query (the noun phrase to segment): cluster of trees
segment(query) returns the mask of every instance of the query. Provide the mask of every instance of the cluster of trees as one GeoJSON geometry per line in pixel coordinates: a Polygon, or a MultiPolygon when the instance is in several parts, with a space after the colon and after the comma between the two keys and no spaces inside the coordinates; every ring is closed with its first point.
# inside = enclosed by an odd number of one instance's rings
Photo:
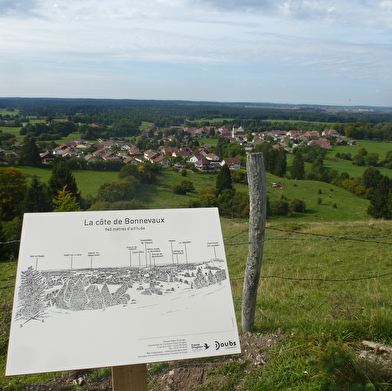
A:
{"type": "Polygon", "coordinates": [[[158,173],[162,168],[156,164],[146,163],[141,165],[124,165],[118,173],[118,178],[116,181],[105,183],[99,187],[97,197],[91,201],[90,209],[93,210],[130,209],[143,209],[148,208],[146,204],[138,200],[137,193],[142,187],[142,185],[152,185],[156,183],[158,173]]]}
{"type": "Polygon", "coordinates": [[[392,219],[392,181],[389,177],[378,174],[378,181],[372,179],[373,183],[372,184],[372,190],[369,197],[370,199],[370,205],[367,211],[371,216],[375,218],[392,219]]]}
{"type": "Polygon", "coordinates": [[[18,168],[12,167],[2,168],[0,171],[0,214],[1,218],[0,223],[0,241],[10,241],[11,243],[7,246],[0,246],[3,257],[15,257],[18,250],[18,244],[12,242],[18,240],[20,235],[22,217],[23,213],[80,210],[81,196],[77,188],[76,182],[65,161],[62,161],[54,167],[52,174],[47,185],[34,176],[29,184],[26,177],[18,168]]]}
{"type": "Polygon", "coordinates": [[[82,199],[74,177],[68,166],[66,160],[60,160],[54,167],[50,178],[47,184],[40,181],[36,175],[28,184],[26,176],[17,168],[13,167],[2,168],[0,171],[0,198],[2,201],[0,205],[1,221],[10,221],[21,216],[24,213],[47,212],[59,209],[59,194],[70,194],[77,205],[82,205],[82,199]]]}
{"type": "MultiPolygon", "coordinates": [[[[370,200],[370,205],[367,211],[372,217],[377,218],[392,219],[392,180],[387,176],[383,176],[378,168],[373,165],[369,165],[364,171],[362,175],[356,178],[352,177],[346,172],[339,173],[336,169],[326,170],[323,164],[323,151],[318,155],[313,153],[306,155],[300,147],[296,152],[293,161],[291,169],[291,178],[298,179],[318,180],[332,184],[343,188],[357,195],[370,200]],[[311,171],[305,172],[304,161],[312,156],[311,160],[312,164],[311,171]]],[[[385,162],[392,164],[392,151],[388,151],[385,162]]],[[[364,156],[373,155],[369,153],[363,148],[358,151],[358,155],[364,156]]],[[[368,161],[368,163],[374,162],[378,159],[368,161]]]]}
{"type": "Polygon", "coordinates": [[[387,168],[392,170],[392,150],[387,152],[384,160],[379,161],[379,154],[373,152],[369,153],[366,148],[361,147],[357,152],[357,154],[353,156],[349,153],[342,153],[336,152],[335,157],[347,160],[352,161],[352,164],[359,166],[372,166],[376,167],[378,166],[387,168]]]}
{"type": "Polygon", "coordinates": [[[278,200],[271,201],[267,197],[267,217],[277,216],[281,216],[290,217],[297,213],[306,213],[307,210],[305,201],[301,199],[293,199],[290,203],[284,195],[282,198],[278,200]]]}
{"type": "Polygon", "coordinates": [[[330,129],[335,129],[341,134],[354,139],[364,140],[391,141],[392,139],[392,124],[390,119],[386,120],[381,118],[376,122],[372,121],[366,122],[359,122],[361,121],[344,123],[337,122],[331,125],[330,129]]]}
{"type": "MultiPolygon", "coordinates": [[[[156,175],[160,169],[157,165],[151,164],[137,165],[125,165],[119,172],[117,181],[100,185],[97,197],[93,199],[83,199],[66,159],[60,159],[55,164],[47,184],[40,181],[36,175],[28,182],[26,177],[18,168],[8,167],[0,169],[0,242],[19,240],[21,225],[21,220],[23,213],[73,211],[90,209],[95,210],[124,209],[139,209],[146,208],[145,204],[135,199],[136,194],[143,184],[152,184],[156,182],[156,175]]],[[[15,256],[17,251],[17,245],[11,244],[7,246],[0,246],[2,257],[15,256]]]]}
{"type": "Polygon", "coordinates": [[[223,165],[217,175],[215,187],[202,189],[198,192],[198,196],[197,200],[189,202],[189,207],[218,207],[220,215],[231,217],[247,217],[249,214],[249,197],[247,193],[237,192],[233,184],[233,177],[235,177],[238,182],[246,183],[245,174],[241,175],[235,174],[231,171],[227,165],[223,165]]]}
{"type": "Polygon", "coordinates": [[[281,177],[285,176],[287,168],[287,164],[286,153],[283,148],[276,149],[269,143],[263,143],[257,145],[254,150],[254,152],[262,152],[263,154],[265,168],[266,172],[268,172],[274,175],[281,177]]]}
{"type": "Polygon", "coordinates": [[[19,111],[17,118],[32,116],[43,118],[47,116],[54,118],[68,118],[72,123],[99,124],[104,128],[115,126],[120,134],[128,127],[131,131],[143,121],[151,122],[160,127],[166,127],[185,124],[200,123],[202,117],[204,125],[209,126],[211,119],[222,118],[221,125],[241,125],[245,128],[258,131],[267,130],[270,125],[274,129],[296,129],[295,122],[288,125],[287,121],[303,121],[300,125],[303,130],[322,130],[323,125],[308,124],[307,121],[335,123],[338,131],[344,134],[346,129],[340,129],[340,124],[356,124],[347,129],[350,137],[361,139],[366,138],[381,139],[383,132],[391,133],[392,114],[387,110],[381,108],[377,110],[360,112],[348,111],[343,108],[332,108],[317,106],[305,106],[293,108],[289,105],[255,104],[200,102],[171,101],[80,99],[10,98],[12,99],[0,99],[0,107],[18,107],[19,111]],[[371,130],[371,124],[389,124],[389,130],[378,125],[371,130]],[[272,124],[268,121],[279,121],[272,124]],[[377,133],[380,127],[381,133],[377,133]]]}
{"type": "MultiPolygon", "coordinates": [[[[218,207],[220,215],[230,217],[249,217],[249,194],[236,191],[234,184],[235,182],[246,183],[246,173],[242,171],[230,170],[227,165],[223,165],[216,179],[216,184],[214,188],[206,188],[199,191],[197,201],[191,202],[190,207],[218,207]]],[[[285,216],[290,217],[297,213],[306,213],[306,204],[304,200],[299,199],[295,199],[290,202],[284,197],[279,200],[271,201],[267,196],[267,217],[278,216],[285,216]]]]}
{"type": "Polygon", "coordinates": [[[190,180],[185,179],[180,182],[180,183],[173,186],[173,193],[176,194],[185,195],[189,192],[192,192],[196,189],[195,188],[193,184],[190,180]]]}
{"type": "Polygon", "coordinates": [[[218,142],[215,148],[215,154],[220,157],[223,158],[230,158],[240,156],[245,156],[245,150],[243,146],[237,143],[231,143],[229,139],[223,137],[219,137],[218,142]]]}
{"type": "Polygon", "coordinates": [[[68,136],[71,133],[77,132],[78,128],[76,124],[72,122],[68,121],[60,121],[50,120],[48,116],[49,122],[45,123],[40,122],[32,123],[28,123],[23,126],[20,131],[20,135],[31,135],[42,141],[49,140],[53,140],[68,136]]]}

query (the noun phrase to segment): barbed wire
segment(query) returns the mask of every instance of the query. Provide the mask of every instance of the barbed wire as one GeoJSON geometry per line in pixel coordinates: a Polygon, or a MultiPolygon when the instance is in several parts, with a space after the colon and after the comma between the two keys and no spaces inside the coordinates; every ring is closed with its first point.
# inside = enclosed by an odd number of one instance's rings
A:
{"type": "MultiPolygon", "coordinates": [[[[265,227],[268,229],[293,234],[299,234],[304,235],[317,236],[317,238],[301,238],[283,237],[265,238],[263,242],[285,240],[300,241],[313,241],[336,240],[351,240],[369,243],[392,245],[390,242],[386,242],[367,240],[362,239],[374,239],[392,237],[392,234],[386,235],[376,235],[372,236],[368,235],[350,235],[330,236],[322,234],[295,231],[270,227],[265,227]]],[[[386,277],[392,275],[392,272],[387,273],[362,277],[356,277],[344,279],[328,278],[304,278],[288,277],[276,275],[272,275],[260,276],[260,279],[278,279],[292,281],[307,281],[330,282],[341,282],[360,281],[386,277]]],[[[236,243],[226,243],[229,241],[249,231],[246,229],[224,240],[226,246],[235,246],[248,245],[254,242],[249,242],[251,241],[236,243]]],[[[0,242],[0,245],[6,245],[20,242],[20,240],[11,240],[13,241],[0,242]]],[[[239,278],[229,279],[232,281],[243,280],[244,276],[239,278]]]]}
{"type": "MultiPolygon", "coordinates": [[[[329,236],[327,235],[308,232],[290,231],[292,230],[281,229],[273,227],[266,227],[266,229],[269,229],[282,232],[297,234],[308,235],[313,236],[317,236],[325,238],[328,240],[331,239],[345,239],[356,240],[356,238],[379,238],[392,237],[392,234],[386,235],[376,235],[372,236],[368,235],[351,235],[329,236]]],[[[372,243],[392,244],[392,243],[380,242],[374,242],[372,243]]],[[[288,240],[292,240],[292,238],[284,238],[288,240]]],[[[307,240],[316,240],[314,239],[304,239],[307,240]]],[[[298,240],[300,239],[295,239],[298,240]]]]}
{"type": "MultiPolygon", "coordinates": [[[[351,235],[345,236],[328,236],[321,238],[290,238],[286,237],[282,238],[264,238],[261,242],[286,240],[289,241],[317,241],[334,240],[338,239],[343,240],[350,240],[362,242],[367,243],[371,243],[388,245],[392,245],[392,243],[388,242],[377,241],[371,240],[360,240],[357,238],[368,239],[383,238],[388,237],[392,237],[392,235],[381,235],[375,236],[357,235],[359,236],[351,235]]],[[[232,246],[249,245],[255,242],[248,241],[247,242],[231,243],[225,243],[226,246],[232,246]]]]}
{"type": "MultiPolygon", "coordinates": [[[[290,277],[271,275],[264,276],[262,275],[261,274],[260,279],[280,279],[294,281],[307,281],[330,282],[344,282],[357,281],[368,280],[386,277],[392,275],[392,272],[391,272],[383,274],[363,277],[357,277],[344,279],[322,278],[302,278],[290,277]]],[[[242,280],[245,278],[243,277],[238,277],[240,278],[236,278],[230,279],[231,281],[242,280]]]]}
{"type": "MultiPolygon", "coordinates": [[[[388,242],[375,241],[363,240],[358,240],[358,238],[364,239],[368,239],[383,238],[392,237],[392,234],[388,235],[376,235],[372,236],[366,235],[361,235],[329,236],[321,234],[309,233],[305,232],[289,231],[285,230],[275,229],[275,230],[297,234],[309,235],[316,236],[323,236],[320,238],[299,238],[283,237],[267,238],[263,239],[264,242],[269,241],[278,241],[282,240],[297,241],[319,241],[340,239],[341,240],[351,240],[379,244],[392,245],[392,243],[388,242]]],[[[242,234],[248,232],[245,230],[226,239],[224,241],[226,246],[237,246],[249,244],[255,243],[254,242],[248,241],[236,243],[226,243],[228,241],[242,234]]],[[[19,243],[21,240],[13,240],[11,241],[0,242],[0,245],[5,245],[15,243],[19,243]]]]}
{"type": "Polygon", "coordinates": [[[244,230],[226,239],[226,241],[232,240],[234,238],[244,233],[248,232],[248,229],[247,229],[245,230],[244,230]]]}
{"type": "MultiPolygon", "coordinates": [[[[347,235],[331,236],[309,232],[305,232],[293,231],[285,229],[270,227],[266,227],[266,229],[283,232],[291,234],[307,235],[314,236],[318,236],[318,238],[293,238],[289,237],[279,238],[267,238],[263,239],[263,243],[272,240],[283,240],[306,241],[335,240],[333,239],[350,240],[357,241],[367,243],[374,243],[381,244],[392,245],[392,243],[386,242],[380,242],[372,240],[362,240],[365,239],[378,239],[392,237],[392,233],[391,235],[347,235]]],[[[250,244],[255,243],[250,241],[238,243],[226,243],[228,241],[248,231],[249,230],[245,230],[238,233],[225,240],[225,245],[228,246],[241,246],[246,244],[250,244]]]]}

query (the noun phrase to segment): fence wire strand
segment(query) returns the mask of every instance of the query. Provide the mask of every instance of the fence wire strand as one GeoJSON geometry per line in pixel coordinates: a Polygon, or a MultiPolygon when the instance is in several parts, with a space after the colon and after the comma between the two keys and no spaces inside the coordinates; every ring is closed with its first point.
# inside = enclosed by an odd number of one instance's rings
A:
{"type": "MultiPolygon", "coordinates": [[[[289,234],[296,234],[312,236],[317,236],[317,238],[302,238],[282,237],[266,238],[261,242],[286,240],[297,241],[314,241],[337,240],[343,240],[358,241],[366,243],[371,243],[387,245],[392,245],[392,243],[372,240],[363,240],[366,239],[376,239],[392,237],[392,234],[388,235],[376,235],[372,236],[366,235],[361,235],[331,236],[307,232],[292,231],[290,230],[271,227],[266,227],[266,231],[268,229],[286,233],[289,234]]],[[[325,278],[300,278],[272,275],[260,276],[260,279],[278,279],[292,281],[307,281],[330,282],[342,282],[359,281],[376,279],[391,276],[392,272],[364,277],[359,277],[343,279],[325,278]]],[[[249,231],[245,230],[225,240],[225,247],[226,246],[234,246],[249,245],[251,241],[236,243],[226,243],[228,241],[249,231]]],[[[243,280],[243,277],[231,279],[232,281],[243,280]]]]}
{"type": "MultiPolygon", "coordinates": [[[[266,229],[282,232],[289,234],[295,234],[313,236],[317,236],[317,238],[303,238],[281,237],[265,238],[262,242],[287,240],[292,241],[314,241],[337,240],[343,240],[358,241],[366,243],[371,243],[387,245],[392,245],[392,242],[386,242],[370,240],[363,240],[366,239],[376,239],[392,237],[392,234],[388,235],[374,235],[376,236],[363,235],[330,236],[308,232],[304,232],[294,231],[272,227],[266,227],[266,229]]],[[[322,278],[298,278],[274,275],[260,276],[261,279],[277,279],[293,281],[308,281],[331,282],[341,282],[360,281],[386,277],[392,275],[392,271],[391,273],[387,273],[369,276],[344,279],[322,278]]],[[[224,240],[225,246],[238,246],[251,244],[252,242],[248,241],[233,243],[226,243],[243,234],[248,232],[248,228],[224,240]]],[[[0,245],[5,245],[19,243],[21,240],[14,240],[10,241],[0,242],[0,245]]],[[[243,280],[243,277],[231,279],[231,281],[243,280]]]]}

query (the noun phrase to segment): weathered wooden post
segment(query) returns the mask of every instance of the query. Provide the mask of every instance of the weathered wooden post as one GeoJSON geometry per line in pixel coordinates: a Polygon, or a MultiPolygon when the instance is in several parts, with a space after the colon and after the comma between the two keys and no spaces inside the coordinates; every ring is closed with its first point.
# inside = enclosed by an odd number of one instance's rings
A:
{"type": "Polygon", "coordinates": [[[147,374],[147,364],[136,364],[134,365],[128,365],[112,367],[112,391],[147,391],[148,387],[147,374]]]}
{"type": "Polygon", "coordinates": [[[254,328],[258,283],[259,283],[262,262],[266,216],[266,205],[267,201],[266,192],[266,182],[263,155],[262,153],[255,153],[247,155],[247,174],[249,189],[250,205],[249,228],[249,239],[248,256],[245,273],[243,290],[242,311],[242,328],[243,332],[251,332],[254,328]]]}

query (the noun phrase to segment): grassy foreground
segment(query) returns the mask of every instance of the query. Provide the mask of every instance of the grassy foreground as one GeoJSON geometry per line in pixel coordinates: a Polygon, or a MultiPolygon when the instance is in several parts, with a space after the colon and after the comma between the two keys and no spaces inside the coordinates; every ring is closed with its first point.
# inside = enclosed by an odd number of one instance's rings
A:
{"type": "MultiPolygon", "coordinates": [[[[256,332],[268,334],[283,330],[284,338],[277,346],[266,366],[254,368],[251,372],[239,376],[243,385],[241,389],[253,391],[260,390],[387,390],[392,389],[392,375],[390,363],[383,365],[357,358],[353,352],[360,348],[361,341],[366,339],[383,343],[392,343],[392,313],[390,284],[392,259],[390,252],[392,223],[385,221],[366,221],[330,223],[306,223],[287,220],[267,223],[262,271],[258,294],[256,317],[256,332]]],[[[223,233],[238,324],[240,329],[242,285],[247,255],[248,225],[246,220],[234,219],[221,219],[223,233]]],[[[1,262],[0,267],[1,272],[0,289],[0,303],[2,314],[0,328],[0,388],[17,391],[30,382],[43,382],[53,374],[7,378],[3,376],[6,356],[11,298],[14,287],[16,262],[1,262]]]]}

